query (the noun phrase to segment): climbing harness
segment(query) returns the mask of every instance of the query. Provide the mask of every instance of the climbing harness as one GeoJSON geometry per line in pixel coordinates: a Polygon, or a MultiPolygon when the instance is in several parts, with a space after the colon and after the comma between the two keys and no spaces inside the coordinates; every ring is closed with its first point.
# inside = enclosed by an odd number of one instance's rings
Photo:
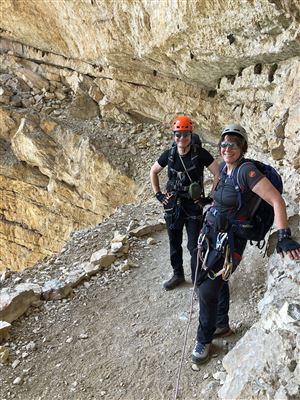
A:
{"type": "Polygon", "coordinates": [[[197,134],[192,134],[191,155],[191,160],[192,166],[187,169],[184,163],[182,158],[177,151],[177,147],[175,143],[171,147],[168,159],[168,176],[167,191],[174,191],[185,193],[187,196],[190,185],[186,186],[181,185],[186,175],[189,178],[190,182],[198,182],[201,193],[201,197],[205,197],[204,191],[203,180],[203,165],[202,165],[199,151],[201,148],[201,140],[197,134]],[[179,155],[180,160],[184,168],[184,172],[181,172],[174,169],[176,154],[179,155]],[[195,178],[196,179],[192,180],[190,174],[193,172],[195,178]]]}
{"type": "Polygon", "coordinates": [[[217,234],[215,249],[220,253],[224,253],[224,261],[223,266],[221,270],[215,273],[214,271],[210,270],[208,264],[207,266],[207,261],[211,248],[209,240],[206,234],[202,232],[199,237],[198,242],[198,247],[200,250],[200,259],[202,263],[201,269],[207,272],[208,277],[213,280],[218,276],[222,275],[223,280],[227,281],[232,273],[233,267],[231,260],[231,256],[230,247],[228,241],[228,234],[222,232],[217,234]],[[207,248],[206,249],[203,255],[203,248],[207,248]]]}
{"type": "Polygon", "coordinates": [[[223,268],[219,271],[215,273],[214,271],[208,271],[208,277],[212,280],[216,279],[218,276],[222,275],[222,279],[225,281],[228,281],[233,271],[233,265],[231,261],[230,260],[231,256],[230,255],[230,248],[228,244],[227,243],[225,250],[225,259],[224,261],[223,268]]]}

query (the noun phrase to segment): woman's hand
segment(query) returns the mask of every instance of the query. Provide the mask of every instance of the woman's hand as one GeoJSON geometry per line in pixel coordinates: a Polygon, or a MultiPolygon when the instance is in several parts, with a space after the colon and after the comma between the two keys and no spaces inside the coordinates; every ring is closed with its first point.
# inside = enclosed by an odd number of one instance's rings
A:
{"type": "Polygon", "coordinates": [[[300,244],[292,239],[288,237],[278,240],[278,242],[276,247],[277,253],[278,253],[283,257],[285,252],[288,256],[289,256],[289,258],[293,260],[297,260],[300,259],[300,244]]]}

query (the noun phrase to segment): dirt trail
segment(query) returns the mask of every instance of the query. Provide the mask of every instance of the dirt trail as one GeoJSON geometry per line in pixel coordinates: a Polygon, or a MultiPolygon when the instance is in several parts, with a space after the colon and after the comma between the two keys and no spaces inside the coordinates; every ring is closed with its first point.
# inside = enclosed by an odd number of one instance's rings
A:
{"type": "MultiPolygon", "coordinates": [[[[170,271],[168,252],[167,233],[163,231],[153,236],[158,243],[148,247],[145,240],[137,240],[131,250],[132,256],[139,260],[139,268],[132,269],[129,275],[105,283],[102,275],[97,275],[88,284],[77,287],[72,298],[63,301],[43,303],[40,307],[32,308],[27,315],[14,323],[10,347],[12,360],[18,357],[23,360],[14,370],[10,364],[1,369],[0,388],[2,400],[12,398],[25,400],[56,399],[159,400],[174,399],[177,372],[181,355],[189,310],[192,290],[191,283],[167,293],[162,288],[162,282],[169,277],[170,271]],[[31,340],[36,344],[36,349],[26,351],[26,346],[31,340]],[[16,377],[21,377],[21,385],[12,384],[16,377]]],[[[238,327],[235,335],[228,338],[215,340],[213,348],[213,358],[197,372],[191,371],[190,354],[193,347],[197,324],[198,306],[195,302],[182,371],[178,399],[217,399],[217,393],[221,382],[212,376],[218,371],[224,371],[221,362],[224,355],[257,319],[256,303],[261,298],[265,279],[263,269],[252,271],[246,263],[232,278],[232,293],[231,320],[233,325],[238,327]]],[[[252,265],[260,265],[259,255],[257,260],[251,260],[252,265]]],[[[187,255],[185,253],[186,265],[185,271],[189,271],[187,255]]]]}

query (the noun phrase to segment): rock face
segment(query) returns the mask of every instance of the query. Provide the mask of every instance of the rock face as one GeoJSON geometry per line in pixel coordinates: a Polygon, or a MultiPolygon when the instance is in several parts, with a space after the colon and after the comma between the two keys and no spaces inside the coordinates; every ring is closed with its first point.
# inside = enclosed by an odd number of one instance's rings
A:
{"type": "Polygon", "coordinates": [[[283,176],[290,202],[298,203],[300,198],[299,99],[299,6],[297,2],[243,2],[243,6],[234,1],[190,1],[167,2],[147,1],[137,4],[125,0],[120,3],[103,1],[78,3],[66,1],[32,2],[25,7],[9,0],[3,2],[0,102],[2,106],[0,143],[1,153],[1,243],[4,254],[0,268],[21,269],[58,250],[73,229],[99,222],[113,211],[118,204],[133,201],[137,192],[131,171],[136,168],[140,149],[150,149],[150,141],[145,138],[143,130],[127,129],[127,140],[118,142],[120,151],[127,149],[130,159],[123,158],[123,167],[112,165],[112,148],[103,148],[103,134],[109,140],[104,120],[124,123],[170,122],[176,112],[190,113],[205,140],[216,142],[220,128],[233,120],[241,123],[249,133],[250,155],[274,164],[283,176]],[[96,125],[74,122],[98,119],[96,125]],[[91,131],[96,132],[98,140],[90,140],[91,131]],[[131,145],[130,133],[135,133],[135,145],[131,145]]]}
{"type": "Polygon", "coordinates": [[[169,121],[175,112],[189,112],[203,128],[213,131],[230,118],[237,117],[245,124],[254,129],[249,117],[258,120],[263,109],[254,109],[255,102],[275,104],[274,86],[283,85],[286,80],[277,69],[281,62],[299,56],[299,5],[297,1],[276,1],[261,0],[256,2],[216,1],[193,1],[179,0],[175,2],[152,0],[134,3],[128,0],[120,2],[101,0],[88,2],[50,1],[45,4],[36,0],[24,7],[11,0],[6,0],[3,6],[2,37],[12,42],[3,41],[2,47],[25,59],[36,60],[40,63],[68,69],[66,73],[74,89],[82,84],[82,75],[94,82],[89,92],[99,104],[101,115],[118,121],[141,120],[169,121]],[[234,105],[230,104],[224,109],[227,100],[217,95],[221,78],[231,86],[239,76],[239,90],[244,94],[234,105]],[[244,74],[243,70],[250,67],[249,73],[244,74]],[[259,86],[253,88],[253,81],[259,86]],[[247,105],[251,100],[252,108],[247,105]],[[280,82],[275,83],[276,77],[280,82]]]}
{"type": "Polygon", "coordinates": [[[201,87],[213,89],[221,76],[236,74],[242,62],[244,67],[253,64],[260,58],[261,63],[276,62],[295,56],[300,47],[296,37],[299,18],[299,5],[297,1],[273,1],[261,0],[254,3],[245,1],[240,2],[219,0],[212,2],[205,0],[187,2],[184,0],[172,1],[148,0],[139,3],[126,0],[118,3],[113,0],[79,1],[75,3],[63,0],[58,3],[53,0],[46,3],[34,1],[29,5],[23,6],[11,0],[6,0],[2,6],[3,16],[2,20],[3,36],[41,50],[45,61],[49,55],[59,55],[71,60],[79,66],[81,60],[86,63],[86,68],[103,69],[102,76],[107,79],[109,75],[115,73],[114,79],[134,75],[131,71],[138,71],[142,74],[136,76],[136,82],[143,77],[144,85],[155,80],[161,75],[197,83],[201,87]]]}
{"type": "MultiPolygon", "coordinates": [[[[167,143],[170,123],[175,113],[190,113],[204,142],[217,143],[220,128],[233,121],[243,124],[249,135],[249,155],[274,165],[283,177],[289,217],[299,213],[300,185],[299,107],[300,55],[299,30],[300,6],[297,0],[220,1],[192,0],[145,0],[141,2],[105,0],[47,1],[20,2],[5,0],[1,2],[0,77],[0,246],[1,250],[0,269],[20,270],[59,250],[72,231],[99,223],[119,205],[149,197],[148,171],[150,166],[167,143]]],[[[224,399],[253,398],[294,399],[298,394],[296,352],[298,337],[297,319],[299,306],[297,287],[298,278],[288,263],[283,264],[275,257],[272,262],[268,293],[261,307],[262,318],[224,360],[227,376],[219,396],[224,399]],[[275,270],[284,275],[275,277],[275,270]]],[[[68,279],[71,287],[84,278],[80,271],[74,275],[71,270],[68,279]]],[[[135,236],[143,235],[144,227],[133,229],[135,236]]],[[[93,267],[87,267],[83,274],[94,273],[93,267]]],[[[111,249],[119,250],[115,243],[111,249]]]]}
{"type": "Polygon", "coordinates": [[[1,269],[7,267],[16,270],[32,265],[40,259],[59,250],[72,231],[78,229],[82,226],[95,225],[112,212],[118,204],[133,201],[135,194],[135,183],[118,170],[113,168],[104,155],[100,153],[93,148],[84,132],[77,133],[73,130],[61,126],[48,118],[27,115],[21,118],[19,127],[15,126],[16,132],[8,139],[2,138],[4,156],[1,161],[0,170],[0,183],[2,196],[0,202],[1,215],[0,228],[1,235],[0,240],[2,252],[1,269]]]}
{"type": "Polygon", "coordinates": [[[260,304],[261,319],[248,331],[231,352],[224,357],[223,364],[228,374],[223,387],[219,392],[220,399],[248,399],[255,395],[255,399],[266,398],[281,399],[293,399],[299,395],[299,367],[297,363],[299,356],[299,273],[295,267],[295,263],[282,259],[277,255],[270,258],[270,274],[268,278],[268,287],[264,298],[260,304]]]}

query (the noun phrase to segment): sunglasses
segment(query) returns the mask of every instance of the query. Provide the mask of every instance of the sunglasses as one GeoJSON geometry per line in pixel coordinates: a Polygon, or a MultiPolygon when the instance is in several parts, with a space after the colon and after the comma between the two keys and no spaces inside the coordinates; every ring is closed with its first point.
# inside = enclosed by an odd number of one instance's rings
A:
{"type": "Polygon", "coordinates": [[[224,148],[223,149],[227,148],[235,150],[239,149],[239,147],[237,143],[233,142],[223,142],[220,144],[220,148],[224,148]]]}
{"type": "Polygon", "coordinates": [[[180,138],[182,137],[185,138],[191,135],[191,132],[189,131],[176,131],[178,132],[174,132],[174,136],[179,139],[180,138]]]}

